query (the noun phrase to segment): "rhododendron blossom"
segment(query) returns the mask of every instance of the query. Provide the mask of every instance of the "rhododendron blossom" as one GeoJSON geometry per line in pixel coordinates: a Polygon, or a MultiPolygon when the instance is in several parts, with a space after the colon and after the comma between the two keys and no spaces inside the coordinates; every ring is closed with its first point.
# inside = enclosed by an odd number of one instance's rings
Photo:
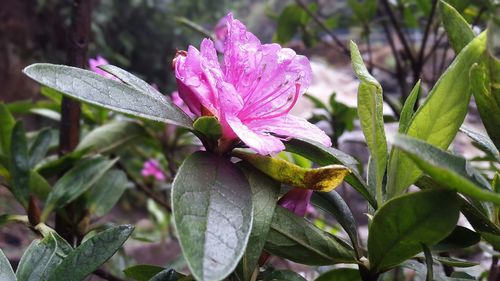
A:
{"type": "Polygon", "coordinates": [[[222,142],[234,142],[240,140],[258,153],[264,155],[278,152],[284,150],[283,137],[306,137],[330,146],[331,142],[328,136],[321,130],[304,119],[289,114],[291,109],[311,82],[312,72],[310,64],[307,58],[277,44],[262,44],[240,21],[233,19],[232,14],[227,14],[226,19],[227,34],[223,43],[224,51],[223,61],[219,63],[214,44],[210,39],[204,39],[199,50],[190,45],[187,52],[179,51],[174,61],[174,68],[180,96],[196,116],[213,115],[218,119],[222,127],[222,142]]]}
{"type": "Polygon", "coordinates": [[[304,216],[308,213],[315,213],[315,209],[311,206],[310,201],[313,191],[308,189],[294,188],[281,197],[277,204],[285,208],[299,216],[304,216]]]}
{"type": "Polygon", "coordinates": [[[143,166],[143,167],[141,171],[141,175],[146,178],[152,177],[156,179],[158,181],[165,181],[166,178],[164,173],[160,167],[160,165],[158,161],[151,159],[143,163],[145,164],[143,166]]]}
{"type": "Polygon", "coordinates": [[[100,75],[110,79],[117,80],[118,80],[116,77],[109,73],[99,68],[98,66],[105,65],[109,64],[109,63],[106,59],[99,55],[95,58],[90,58],[89,61],[88,60],[90,70],[100,75]]]}

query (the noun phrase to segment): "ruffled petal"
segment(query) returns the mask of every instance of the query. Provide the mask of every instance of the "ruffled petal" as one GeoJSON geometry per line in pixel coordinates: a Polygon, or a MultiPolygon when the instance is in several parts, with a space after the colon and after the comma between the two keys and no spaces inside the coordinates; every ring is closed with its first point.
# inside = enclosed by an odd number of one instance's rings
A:
{"type": "Polygon", "coordinates": [[[208,39],[203,39],[200,52],[195,48],[190,46],[186,55],[178,55],[174,62],[175,73],[179,89],[179,93],[193,113],[200,115],[203,107],[217,116],[219,115],[218,98],[219,94],[216,87],[217,83],[223,80],[222,73],[217,58],[216,52],[212,41],[208,39]]]}
{"type": "Polygon", "coordinates": [[[296,116],[290,115],[264,120],[256,120],[251,122],[251,127],[257,130],[265,132],[270,132],[281,136],[288,137],[298,137],[310,139],[319,142],[328,147],[332,146],[331,145],[331,140],[325,132],[320,129],[316,126],[310,123],[306,120],[302,118],[296,116]]]}
{"type": "Polygon", "coordinates": [[[252,130],[244,124],[236,116],[226,115],[225,120],[237,137],[249,147],[258,153],[262,155],[266,155],[276,153],[281,151],[285,149],[284,145],[279,138],[269,135],[264,134],[260,132],[252,130]]]}

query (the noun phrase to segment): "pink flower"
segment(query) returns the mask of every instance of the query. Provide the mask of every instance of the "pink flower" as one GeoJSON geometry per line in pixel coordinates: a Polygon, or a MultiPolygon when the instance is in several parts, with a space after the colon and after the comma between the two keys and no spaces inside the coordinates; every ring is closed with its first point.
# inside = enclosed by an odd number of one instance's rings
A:
{"type": "Polygon", "coordinates": [[[215,39],[215,43],[214,41],[215,48],[218,52],[223,53],[224,51],[224,45],[227,38],[228,29],[227,26],[227,22],[228,18],[227,16],[220,19],[214,29],[215,39]]]}
{"type": "Polygon", "coordinates": [[[166,178],[165,175],[161,169],[158,161],[151,159],[143,163],[145,164],[143,166],[143,167],[141,171],[141,175],[146,178],[153,177],[158,181],[165,181],[166,178]]]}
{"type": "Polygon", "coordinates": [[[258,153],[263,155],[275,153],[284,150],[283,139],[287,137],[307,137],[320,142],[327,146],[332,145],[329,137],[321,130],[304,119],[288,114],[312,80],[312,70],[307,58],[277,44],[263,44],[239,21],[234,19],[230,13],[226,17],[227,37],[224,43],[224,60],[219,63],[213,41],[206,39],[202,40],[200,51],[190,45],[187,52],[183,51],[179,52],[174,60],[174,68],[180,95],[195,116],[212,115],[218,118],[223,130],[223,143],[241,141],[258,153]]]}
{"type": "Polygon", "coordinates": [[[186,114],[192,118],[196,117],[195,116],[191,111],[184,101],[179,95],[178,91],[173,91],[171,94],[172,102],[177,106],[183,110],[186,114]]]}
{"type": "Polygon", "coordinates": [[[89,64],[90,70],[100,75],[110,79],[116,80],[118,79],[114,76],[99,68],[97,67],[101,65],[106,65],[110,63],[106,60],[106,59],[99,55],[94,59],[95,58],[90,58],[88,62],[89,64]]]}
{"type": "Polygon", "coordinates": [[[312,213],[315,212],[314,207],[312,207],[310,203],[310,199],[312,195],[312,190],[298,188],[294,188],[288,192],[279,199],[278,204],[279,205],[285,208],[299,216],[304,216],[308,213],[312,213]]]}

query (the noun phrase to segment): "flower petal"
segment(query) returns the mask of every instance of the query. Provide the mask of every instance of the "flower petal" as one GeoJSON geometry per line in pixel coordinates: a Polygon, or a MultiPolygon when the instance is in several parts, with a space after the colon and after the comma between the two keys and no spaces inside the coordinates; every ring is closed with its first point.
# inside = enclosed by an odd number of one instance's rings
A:
{"type": "Polygon", "coordinates": [[[306,189],[294,188],[288,192],[279,199],[278,204],[279,205],[285,208],[299,216],[304,216],[308,210],[310,205],[310,200],[313,191],[306,189]]]}
{"type": "Polygon", "coordinates": [[[316,126],[310,123],[306,120],[302,118],[291,115],[276,118],[252,121],[250,126],[256,129],[266,132],[271,132],[283,136],[307,138],[313,140],[317,141],[328,147],[331,146],[331,140],[325,132],[320,129],[316,126]]]}
{"type": "Polygon", "coordinates": [[[178,55],[174,61],[175,72],[179,89],[179,93],[194,114],[201,115],[201,105],[217,116],[219,115],[218,97],[219,95],[216,87],[217,83],[223,80],[222,73],[217,58],[216,52],[212,41],[208,39],[203,39],[200,52],[195,48],[190,46],[186,55],[178,55]]]}
{"type": "Polygon", "coordinates": [[[225,115],[225,120],[232,130],[237,137],[248,146],[254,150],[258,153],[262,155],[266,155],[279,152],[285,149],[284,145],[279,138],[270,135],[266,135],[260,132],[251,129],[244,124],[235,116],[229,115],[225,115]]]}

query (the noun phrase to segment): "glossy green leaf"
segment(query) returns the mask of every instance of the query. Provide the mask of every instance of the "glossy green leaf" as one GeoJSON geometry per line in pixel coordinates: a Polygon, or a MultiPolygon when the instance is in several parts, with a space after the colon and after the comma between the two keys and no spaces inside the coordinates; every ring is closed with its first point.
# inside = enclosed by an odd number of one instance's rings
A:
{"type": "Polygon", "coordinates": [[[445,238],[437,244],[431,248],[435,251],[446,251],[459,249],[469,247],[479,243],[481,238],[479,234],[467,228],[460,226],[456,226],[452,233],[445,238]]]}
{"type": "Polygon", "coordinates": [[[86,154],[87,150],[77,150],[65,154],[61,157],[47,159],[47,161],[39,164],[34,169],[41,175],[48,178],[59,175],[71,168],[86,154]]]}
{"type": "Polygon", "coordinates": [[[146,134],[144,127],[137,122],[131,121],[114,121],[98,127],[85,136],[78,145],[76,149],[79,150],[86,150],[89,152],[98,153],[102,154],[111,152],[146,134]]]}
{"type": "Polygon", "coordinates": [[[19,202],[26,208],[27,207],[30,193],[30,167],[28,151],[28,147],[25,130],[22,122],[18,121],[12,129],[12,134],[10,152],[10,167],[11,187],[11,191],[19,202]]]}
{"type": "Polygon", "coordinates": [[[377,207],[376,201],[367,188],[366,184],[359,173],[357,167],[360,163],[351,156],[343,152],[332,147],[327,147],[317,142],[311,140],[295,138],[285,142],[287,152],[288,151],[300,155],[317,163],[322,166],[334,164],[340,164],[349,168],[350,172],[344,179],[357,191],[375,208],[377,207]]]}
{"type": "Polygon", "coordinates": [[[84,193],[106,173],[114,164],[117,160],[110,160],[100,157],[96,157],[83,160],[61,177],[55,184],[53,189],[48,195],[42,215],[42,220],[45,220],[51,212],[55,209],[63,207],[77,198],[84,193]]]}
{"type": "Polygon", "coordinates": [[[388,156],[387,155],[387,144],[385,135],[383,115],[383,105],[382,88],[376,79],[369,73],[364,64],[363,60],[356,44],[351,41],[350,45],[352,66],[360,82],[358,90],[358,114],[362,130],[364,134],[368,148],[370,152],[373,163],[375,179],[376,200],[379,205],[383,203],[383,187],[382,185],[387,165],[388,156]]]}
{"type": "Polygon", "coordinates": [[[34,142],[31,146],[29,150],[29,154],[30,158],[29,160],[31,169],[32,168],[34,168],[36,164],[42,160],[45,156],[47,152],[49,149],[52,139],[52,132],[49,128],[41,130],[38,134],[34,142]]]}
{"type": "Polygon", "coordinates": [[[15,119],[7,108],[5,104],[1,103],[0,104],[0,124],[2,124],[0,127],[0,152],[2,152],[6,155],[8,155],[10,148],[12,130],[15,124],[15,119]]]}
{"type": "Polygon", "coordinates": [[[13,270],[7,258],[4,254],[2,250],[0,248],[0,280],[5,281],[15,281],[17,280],[13,270]]]}
{"type": "Polygon", "coordinates": [[[127,187],[128,181],[126,174],[122,170],[111,169],[104,174],[92,187],[89,192],[87,198],[87,208],[89,212],[94,214],[99,217],[108,213],[120,199],[127,187]]]}
{"type": "Polygon", "coordinates": [[[359,271],[355,269],[351,268],[337,268],[339,269],[334,269],[326,272],[320,275],[315,281],[362,281],[359,271]]]}
{"type": "Polygon", "coordinates": [[[316,192],[312,194],[311,202],[316,206],[320,208],[334,217],[347,233],[352,243],[358,257],[362,257],[358,248],[360,244],[357,231],[357,225],[353,215],[348,205],[336,191],[332,191],[327,193],[322,193],[316,192]]]}
{"type": "Polygon", "coordinates": [[[400,114],[399,127],[398,132],[401,133],[406,133],[409,124],[414,114],[414,107],[419,96],[420,96],[421,86],[421,81],[419,80],[414,87],[411,92],[409,96],[407,97],[400,114]]]}
{"type": "MultiPolygon", "coordinates": [[[[485,33],[482,33],[466,46],[455,59],[448,69],[441,77],[430,92],[422,106],[421,105],[408,125],[407,133],[408,135],[425,141],[440,148],[446,149],[454,138],[466,115],[470,97],[468,73],[468,69],[478,60],[485,49],[485,33]]],[[[389,198],[402,193],[406,188],[412,184],[422,175],[422,171],[412,161],[409,156],[400,151],[394,151],[391,154],[387,177],[387,193],[389,198]]]]}
{"type": "Polygon", "coordinates": [[[272,254],[288,259],[295,262],[310,265],[329,265],[339,263],[355,263],[356,261],[354,250],[348,244],[334,236],[319,229],[305,219],[296,215],[280,206],[276,207],[270,231],[267,238],[265,249],[272,254]]]}
{"type": "Polygon", "coordinates": [[[495,158],[499,163],[500,161],[500,153],[493,142],[492,143],[491,139],[486,136],[474,131],[469,128],[463,125],[460,129],[461,133],[462,132],[472,139],[478,146],[495,158]]]}
{"type": "Polygon", "coordinates": [[[251,280],[251,277],[257,265],[258,260],[262,252],[267,236],[269,232],[280,189],[280,184],[262,173],[251,167],[246,167],[244,170],[252,191],[253,213],[253,224],[248,243],[248,245],[237,269],[237,274],[240,275],[242,280],[251,280]]]}
{"type": "Polygon", "coordinates": [[[408,194],[390,200],[376,212],[369,229],[368,246],[368,254],[370,262],[371,270],[380,272],[388,269],[410,258],[418,253],[422,250],[422,244],[432,246],[447,236],[453,231],[459,216],[459,207],[457,196],[454,192],[445,190],[427,190],[408,194]]]}
{"type": "MultiPolygon", "coordinates": [[[[460,204],[460,209],[461,213],[465,216],[474,229],[479,232],[489,232],[493,233],[500,234],[500,228],[492,222],[489,219],[484,213],[466,199],[462,197],[458,197],[460,204]]],[[[438,183],[432,178],[424,174],[416,183],[417,186],[422,189],[446,189],[444,186],[438,183]]]]}
{"type": "Polygon", "coordinates": [[[28,66],[23,71],[27,76],[40,83],[55,89],[66,95],[76,99],[112,110],[160,122],[170,123],[188,128],[191,128],[192,121],[184,112],[170,101],[165,98],[161,99],[157,96],[153,96],[146,92],[142,91],[123,83],[109,79],[90,71],[68,66],[41,63],[28,66]]]}
{"type": "Polygon", "coordinates": [[[55,280],[49,278],[59,264],[65,259],[72,250],[71,246],[55,232],[49,232],[45,238],[34,240],[22,256],[16,274],[19,281],[34,281],[55,280]]]}
{"type": "Polygon", "coordinates": [[[164,270],[164,268],[162,267],[151,265],[134,265],[136,266],[129,267],[123,271],[127,277],[132,278],[137,281],[148,281],[152,278],[157,274],[164,270]]]}
{"type": "Polygon", "coordinates": [[[31,169],[30,174],[30,179],[29,177],[30,182],[29,184],[31,193],[41,200],[44,201],[47,199],[48,195],[51,191],[52,190],[52,186],[48,183],[46,179],[43,177],[37,172],[31,169]]]}
{"type": "Polygon", "coordinates": [[[129,225],[122,225],[107,229],[95,235],[84,242],[70,253],[56,268],[49,279],[52,280],[64,280],[81,281],[97,269],[115,254],[132,233],[134,228],[129,225]]]}
{"type": "Polygon", "coordinates": [[[445,257],[435,256],[434,259],[444,265],[447,265],[453,267],[460,267],[462,268],[475,266],[480,264],[479,263],[467,261],[468,260],[459,259],[455,258],[445,257]]]}
{"type": "Polygon", "coordinates": [[[421,169],[432,177],[435,181],[439,183],[444,187],[457,191],[478,200],[483,200],[492,202],[500,206],[500,194],[492,192],[488,182],[476,171],[471,167],[464,158],[451,154],[436,147],[420,140],[402,135],[397,135],[394,140],[394,145],[399,149],[405,152],[418,166],[421,169]]]}
{"type": "Polygon", "coordinates": [[[496,85],[500,84],[500,78],[495,76],[500,76],[500,61],[496,61],[492,58],[485,55],[483,58],[487,62],[483,62],[473,65],[470,70],[470,78],[471,88],[482,121],[490,138],[491,138],[497,148],[500,149],[500,135],[497,130],[500,126],[500,115],[497,113],[500,112],[500,88],[496,85]]]}
{"type": "Polygon", "coordinates": [[[238,167],[227,159],[207,152],[195,152],[184,161],[173,183],[172,196],[172,206],[175,226],[179,237],[179,241],[185,258],[193,276],[199,280],[222,280],[234,270],[243,254],[247,244],[252,226],[252,195],[248,181],[238,167]]]}
{"type": "Polygon", "coordinates": [[[448,39],[452,47],[457,54],[471,41],[473,40],[475,36],[473,31],[471,27],[455,8],[444,1],[440,0],[439,3],[439,8],[441,20],[446,31],[448,39]]]}
{"type": "Polygon", "coordinates": [[[337,187],[349,172],[347,167],[340,165],[332,165],[316,168],[304,168],[296,165],[288,161],[274,157],[267,156],[239,151],[236,151],[232,154],[249,163],[254,167],[277,181],[292,186],[299,188],[310,189],[323,192],[328,192],[337,187]]]}

